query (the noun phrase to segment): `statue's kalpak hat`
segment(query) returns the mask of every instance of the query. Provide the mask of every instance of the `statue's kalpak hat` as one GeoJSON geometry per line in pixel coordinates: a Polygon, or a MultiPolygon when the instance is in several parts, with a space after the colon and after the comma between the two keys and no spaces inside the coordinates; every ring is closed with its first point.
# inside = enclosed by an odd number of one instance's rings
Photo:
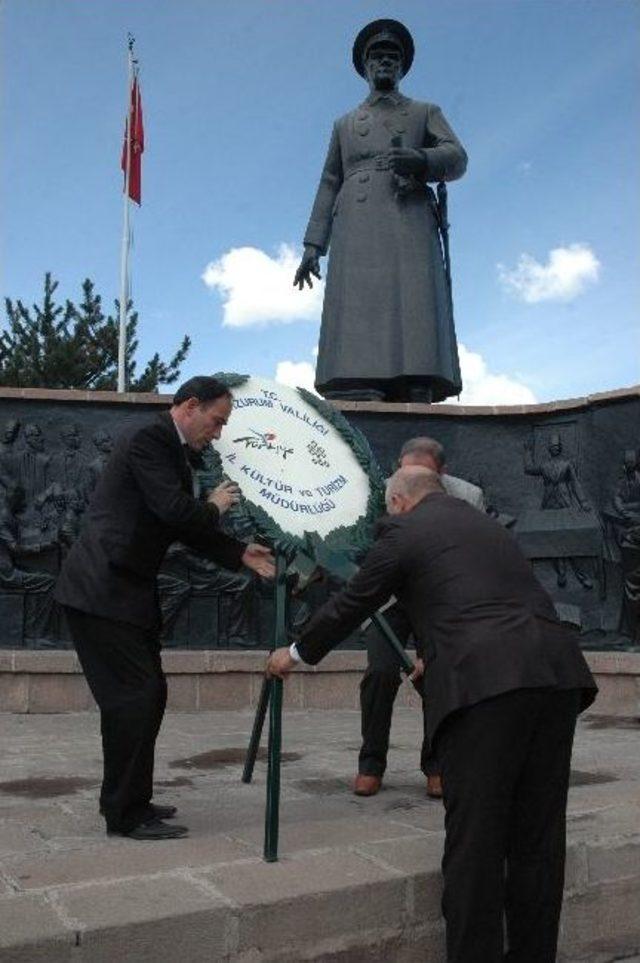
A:
{"type": "Polygon", "coordinates": [[[368,50],[373,44],[387,42],[399,46],[402,52],[403,60],[403,74],[407,74],[413,61],[414,53],[414,44],[410,33],[406,27],[397,20],[389,19],[378,19],[367,24],[358,34],[353,45],[353,62],[356,70],[361,76],[365,76],[364,64],[368,50]]]}

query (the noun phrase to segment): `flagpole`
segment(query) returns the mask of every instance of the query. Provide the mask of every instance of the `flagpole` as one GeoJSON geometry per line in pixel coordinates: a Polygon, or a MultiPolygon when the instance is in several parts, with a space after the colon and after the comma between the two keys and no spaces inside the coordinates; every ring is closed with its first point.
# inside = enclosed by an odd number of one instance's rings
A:
{"type": "Polygon", "coordinates": [[[130,200],[129,196],[131,149],[131,99],[134,75],[133,45],[134,39],[129,33],[128,38],[128,86],[126,124],[126,150],[124,196],[123,233],[122,237],[121,256],[118,356],[117,392],[122,393],[126,391],[125,376],[125,361],[127,308],[129,295],[128,272],[130,238],[129,219],[130,200]]]}

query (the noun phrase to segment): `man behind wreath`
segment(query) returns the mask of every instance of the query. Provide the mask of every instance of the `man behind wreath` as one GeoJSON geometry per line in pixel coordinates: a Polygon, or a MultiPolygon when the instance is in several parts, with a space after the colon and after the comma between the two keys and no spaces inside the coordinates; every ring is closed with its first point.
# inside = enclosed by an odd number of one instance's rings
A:
{"type": "Polygon", "coordinates": [[[414,46],[410,33],[399,21],[384,19],[370,23],[359,32],[352,51],[355,70],[368,81],[370,93],[362,104],[336,122],[304,241],[304,254],[293,283],[301,287],[320,277],[319,256],[326,254],[331,243],[315,382],[318,391],[326,397],[432,402],[460,393],[461,381],[450,294],[438,232],[438,210],[430,183],[455,179],[465,174],[467,155],[438,106],[406,98],[397,87],[412,65],[414,46]]]}

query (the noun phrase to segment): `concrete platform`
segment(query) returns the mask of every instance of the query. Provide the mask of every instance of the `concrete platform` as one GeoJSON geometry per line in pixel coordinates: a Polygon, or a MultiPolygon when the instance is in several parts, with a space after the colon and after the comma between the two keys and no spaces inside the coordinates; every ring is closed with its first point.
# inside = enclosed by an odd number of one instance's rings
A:
{"type": "MultiPolygon", "coordinates": [[[[255,709],[259,698],[267,655],[266,650],[189,650],[165,649],[161,655],[168,682],[168,707],[177,711],[255,709]]],[[[51,650],[0,649],[0,711],[32,713],[77,712],[96,708],[74,650],[51,650]]],[[[338,650],[331,653],[317,666],[302,666],[291,676],[285,691],[285,707],[293,709],[356,709],[359,704],[359,683],[366,665],[366,653],[361,650],[338,650]]],[[[599,687],[597,711],[602,714],[633,717],[640,716],[640,651],[587,651],[585,655],[599,687]]],[[[400,690],[398,704],[411,705],[412,690],[400,690]]]]}
{"type": "MultiPolygon", "coordinates": [[[[288,709],[285,715],[280,863],[267,865],[261,859],[265,792],[265,763],[258,763],[253,786],[240,784],[240,768],[253,716],[249,710],[174,712],[167,715],[159,745],[156,800],[175,803],[192,832],[188,839],[153,844],[106,838],[96,811],[96,794],[101,770],[98,719],[94,712],[53,715],[0,714],[0,962],[5,963],[105,963],[255,961],[346,963],[407,963],[444,960],[439,868],[443,839],[442,805],[425,799],[423,779],[417,770],[420,723],[418,707],[401,707],[396,711],[386,786],[375,799],[358,799],[348,792],[358,748],[359,714],[352,710],[288,709]]],[[[574,757],[569,819],[569,852],[560,960],[597,962],[640,959],[640,726],[638,719],[593,715],[581,721],[574,757]]]]}

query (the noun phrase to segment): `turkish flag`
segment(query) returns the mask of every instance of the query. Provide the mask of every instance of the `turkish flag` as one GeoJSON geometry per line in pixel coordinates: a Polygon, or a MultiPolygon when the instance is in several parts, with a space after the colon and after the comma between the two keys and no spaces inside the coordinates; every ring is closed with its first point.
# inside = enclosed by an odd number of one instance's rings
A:
{"type": "MultiPolygon", "coordinates": [[[[144,134],[141,96],[137,78],[134,77],[131,93],[131,100],[129,114],[129,198],[141,205],[141,169],[142,154],[144,150],[144,134]]],[[[121,161],[121,166],[125,176],[125,191],[126,189],[127,152],[127,128],[125,124],[125,133],[121,161]]]]}

